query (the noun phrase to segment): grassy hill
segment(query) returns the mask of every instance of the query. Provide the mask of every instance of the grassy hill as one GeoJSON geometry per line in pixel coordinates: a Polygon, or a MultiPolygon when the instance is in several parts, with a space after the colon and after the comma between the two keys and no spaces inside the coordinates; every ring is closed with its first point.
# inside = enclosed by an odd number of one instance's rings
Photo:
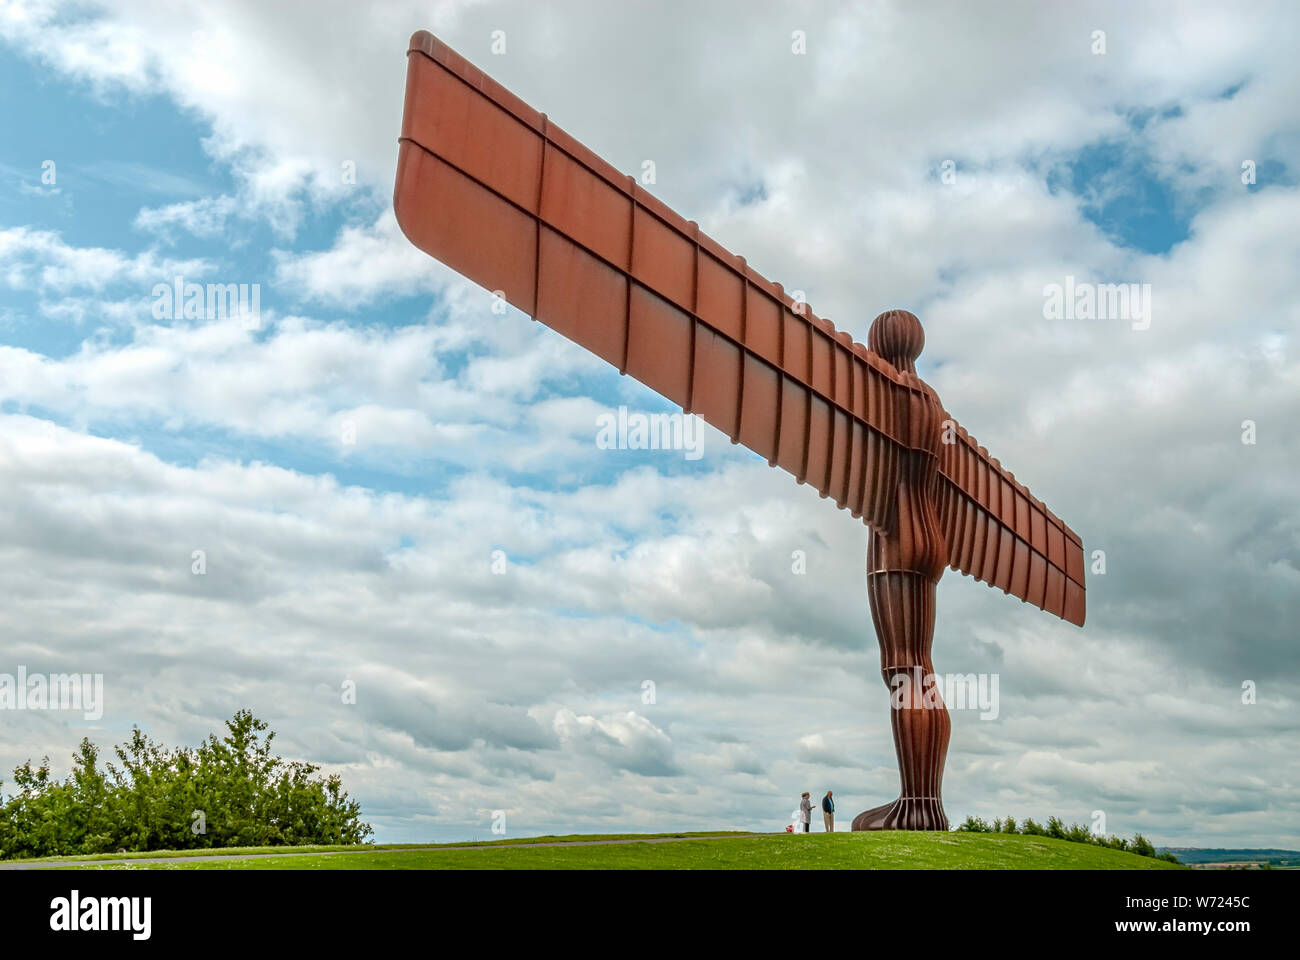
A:
{"type": "MultiPolygon", "coordinates": [[[[103,862],[89,866],[113,869],[535,869],[1064,869],[1111,870],[1182,869],[1168,862],[1090,845],[1037,836],[893,831],[889,832],[794,835],[745,834],[702,836],[679,835],[664,842],[636,842],[652,835],[626,835],[597,838],[588,836],[542,837],[467,845],[416,845],[321,849],[286,857],[284,847],[252,851],[190,851],[183,855],[159,853],[132,858],[128,864],[103,862]],[[193,857],[225,853],[220,859],[197,860],[193,857]],[[171,855],[175,862],[160,862],[171,855]]],[[[49,860],[45,866],[58,867],[69,864],[49,860]]]]}

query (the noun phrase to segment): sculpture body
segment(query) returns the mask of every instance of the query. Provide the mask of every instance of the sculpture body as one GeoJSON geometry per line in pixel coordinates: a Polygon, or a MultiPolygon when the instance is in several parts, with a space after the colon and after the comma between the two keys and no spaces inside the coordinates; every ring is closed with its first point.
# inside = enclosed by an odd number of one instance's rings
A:
{"type": "Polygon", "coordinates": [[[852,830],[888,829],[947,830],[948,823],[942,807],[941,788],[951,723],[939,691],[929,688],[934,671],[931,655],[935,621],[935,590],[946,565],[947,554],[936,506],[943,410],[934,392],[915,375],[914,363],[923,343],[922,327],[912,313],[891,310],[875,319],[869,334],[870,347],[900,370],[900,378],[914,389],[900,400],[900,421],[905,424],[909,448],[897,485],[894,518],[888,530],[870,532],[867,563],[867,588],[873,623],[880,649],[882,677],[891,692],[891,724],[900,773],[901,796],[893,802],[861,813],[852,823],[852,830]]]}

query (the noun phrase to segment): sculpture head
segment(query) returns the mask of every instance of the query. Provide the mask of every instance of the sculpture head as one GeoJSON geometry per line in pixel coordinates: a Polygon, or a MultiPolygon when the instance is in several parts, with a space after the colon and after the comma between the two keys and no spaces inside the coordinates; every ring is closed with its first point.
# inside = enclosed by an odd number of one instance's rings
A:
{"type": "Polygon", "coordinates": [[[868,334],[868,347],[900,371],[915,373],[914,363],[924,347],[924,333],[918,318],[909,311],[896,309],[882,313],[873,321],[868,334]]]}

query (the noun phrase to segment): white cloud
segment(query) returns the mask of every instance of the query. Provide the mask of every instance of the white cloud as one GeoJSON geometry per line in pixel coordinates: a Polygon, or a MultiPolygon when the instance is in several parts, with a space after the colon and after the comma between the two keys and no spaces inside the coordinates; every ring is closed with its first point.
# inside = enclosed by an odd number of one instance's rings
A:
{"type": "Polygon", "coordinates": [[[134,226],[146,231],[168,234],[174,229],[182,229],[192,235],[201,238],[212,238],[221,235],[238,206],[234,198],[223,195],[175,203],[155,208],[143,208],[137,215],[134,226]]]}
{"type": "Polygon", "coordinates": [[[431,293],[455,279],[455,274],[413,247],[400,232],[394,214],[389,209],[368,227],[349,226],[342,230],[329,250],[304,253],[276,252],[277,280],[308,300],[352,308],[369,303],[380,297],[431,293]]]}
{"type": "Polygon", "coordinates": [[[156,282],[169,282],[174,276],[201,277],[210,269],[209,262],[200,258],[182,259],[160,257],[151,249],[130,257],[116,250],[98,247],[77,247],[64,242],[56,232],[29,227],[0,228],[0,281],[12,289],[64,295],[83,290],[98,292],[110,287],[128,284],[138,286],[143,298],[156,282]]]}

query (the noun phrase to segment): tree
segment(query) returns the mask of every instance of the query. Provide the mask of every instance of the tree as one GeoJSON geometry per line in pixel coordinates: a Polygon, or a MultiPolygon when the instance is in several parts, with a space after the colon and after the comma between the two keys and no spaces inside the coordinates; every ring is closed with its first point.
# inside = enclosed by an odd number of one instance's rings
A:
{"type": "Polygon", "coordinates": [[[337,775],[318,777],[319,766],[285,759],[271,753],[274,733],[248,710],[240,710],[226,724],[226,736],[211,735],[197,748],[167,748],[151,740],[137,726],[128,741],[113,748],[118,763],[99,767],[99,749],[85,738],[73,758],[73,770],[63,782],[52,779],[48,757],[35,769],[29,760],[14,770],[14,792],[6,797],[0,782],[0,858],[102,853],[122,849],[134,851],[240,846],[350,844],[366,843],[373,830],[360,819],[360,804],[346,794],[337,775]]]}

